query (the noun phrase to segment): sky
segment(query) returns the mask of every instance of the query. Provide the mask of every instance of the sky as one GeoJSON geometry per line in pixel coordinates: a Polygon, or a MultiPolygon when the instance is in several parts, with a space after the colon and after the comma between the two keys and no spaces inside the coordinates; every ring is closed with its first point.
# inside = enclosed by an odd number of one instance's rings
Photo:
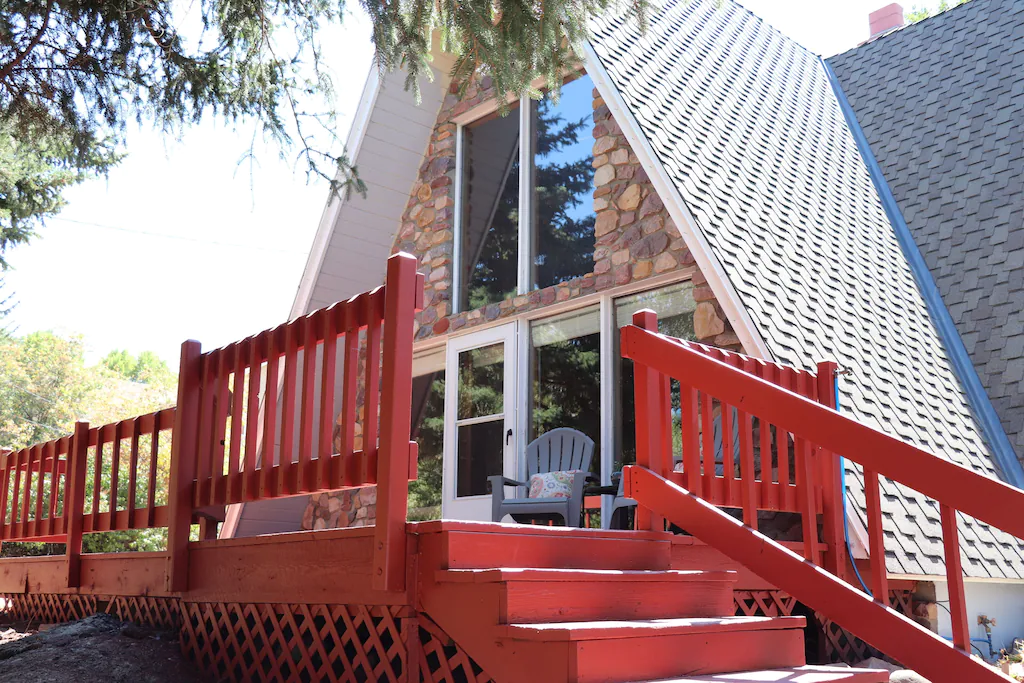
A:
{"type": "MultiPolygon", "coordinates": [[[[251,124],[235,130],[222,122],[207,121],[175,138],[144,127],[129,132],[127,158],[104,178],[88,181],[67,191],[68,206],[30,243],[7,252],[13,269],[2,276],[19,303],[9,321],[18,334],[47,329],[84,337],[88,362],[96,362],[112,349],[152,350],[176,369],[181,341],[195,338],[208,350],[276,325],[287,318],[329,191],[323,181],[308,183],[303,168],[291,157],[281,160],[274,145],[257,145],[257,163],[239,163],[254,136],[251,124]]],[[[868,13],[886,4],[884,0],[747,0],[741,3],[783,32],[819,54],[830,56],[854,46],[868,37],[868,13]]],[[[333,71],[341,138],[346,136],[371,64],[370,24],[361,12],[350,14],[340,29],[326,41],[326,62],[333,71]]]]}

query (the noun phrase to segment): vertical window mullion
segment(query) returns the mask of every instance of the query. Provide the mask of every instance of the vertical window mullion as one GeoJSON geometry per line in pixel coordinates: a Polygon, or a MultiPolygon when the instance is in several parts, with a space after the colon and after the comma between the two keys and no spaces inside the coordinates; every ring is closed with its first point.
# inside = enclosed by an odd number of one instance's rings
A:
{"type": "Polygon", "coordinates": [[[530,291],[533,285],[532,271],[533,251],[532,237],[533,151],[532,100],[524,93],[520,101],[520,126],[519,165],[520,169],[518,239],[518,278],[517,289],[519,294],[524,294],[530,291]]]}
{"type": "MultiPolygon", "coordinates": [[[[610,296],[606,295],[600,299],[600,408],[601,420],[600,449],[601,456],[600,473],[602,486],[610,486],[614,465],[617,424],[615,418],[616,402],[615,393],[617,385],[615,374],[616,355],[615,350],[616,329],[614,315],[614,303],[610,296]]],[[[611,496],[601,496],[601,524],[604,529],[610,529],[612,500],[611,496]]]]}
{"type": "Polygon", "coordinates": [[[464,224],[464,208],[463,204],[464,196],[463,188],[464,148],[464,128],[463,124],[457,124],[455,142],[456,166],[454,196],[454,205],[455,213],[453,221],[453,229],[452,280],[450,291],[452,314],[461,312],[461,283],[463,267],[463,256],[462,251],[464,224]]]}

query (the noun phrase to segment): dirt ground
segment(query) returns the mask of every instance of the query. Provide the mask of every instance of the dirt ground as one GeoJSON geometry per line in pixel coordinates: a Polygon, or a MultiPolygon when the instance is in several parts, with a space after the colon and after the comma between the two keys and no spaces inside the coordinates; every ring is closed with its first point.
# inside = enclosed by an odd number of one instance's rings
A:
{"type": "Polygon", "coordinates": [[[204,677],[181,656],[176,633],[169,633],[121,622],[109,615],[98,614],[82,620],[38,631],[26,624],[0,623],[0,682],[35,683],[90,683],[97,681],[117,683],[214,683],[211,679],[204,677]]]}

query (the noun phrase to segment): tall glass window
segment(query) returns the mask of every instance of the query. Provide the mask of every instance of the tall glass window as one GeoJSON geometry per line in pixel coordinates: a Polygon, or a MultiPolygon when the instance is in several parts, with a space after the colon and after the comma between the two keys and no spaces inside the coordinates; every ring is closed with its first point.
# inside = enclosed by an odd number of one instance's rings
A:
{"type": "Polygon", "coordinates": [[[566,427],[577,429],[595,441],[595,449],[591,465],[591,472],[600,473],[600,447],[601,425],[600,394],[600,319],[598,306],[534,322],[531,326],[531,380],[530,441],[552,429],[566,427]]]}
{"type": "Polygon", "coordinates": [[[459,281],[458,310],[474,310],[530,289],[548,287],[592,272],[594,264],[595,230],[596,217],[593,208],[593,83],[584,73],[563,85],[558,103],[548,97],[517,107],[505,117],[493,114],[461,128],[461,183],[459,281]],[[529,244],[530,252],[522,257],[526,272],[520,272],[520,251],[529,244]],[[525,149],[521,155],[520,131],[525,131],[525,149]]]}
{"type": "MultiPolygon", "coordinates": [[[[653,309],[658,315],[658,331],[664,334],[687,340],[695,340],[693,316],[696,306],[692,293],[692,283],[686,282],[617,299],[614,310],[616,330],[631,323],[633,313],[642,309],[653,309]]],[[[616,401],[618,408],[615,412],[619,419],[619,427],[616,431],[619,436],[620,448],[615,458],[614,469],[619,470],[623,465],[635,463],[636,454],[636,436],[633,370],[633,361],[620,357],[616,401]]],[[[672,382],[674,456],[678,459],[681,455],[679,394],[678,383],[672,382]]]]}
{"type": "Polygon", "coordinates": [[[410,439],[418,443],[418,478],[409,484],[409,519],[415,521],[441,518],[443,455],[445,379],[445,351],[442,347],[414,355],[413,364],[412,415],[410,439]]]}
{"type": "Polygon", "coordinates": [[[461,285],[459,295],[460,310],[473,310],[515,295],[518,281],[519,209],[519,152],[520,130],[519,117],[513,113],[503,117],[494,115],[463,128],[463,192],[461,230],[461,285]]]}
{"type": "Polygon", "coordinates": [[[533,250],[531,287],[544,288],[591,272],[594,266],[595,216],[593,209],[593,171],[592,160],[594,119],[593,114],[593,85],[589,76],[583,75],[562,87],[559,102],[555,103],[548,97],[531,103],[530,113],[533,159],[532,176],[531,229],[533,250]]]}

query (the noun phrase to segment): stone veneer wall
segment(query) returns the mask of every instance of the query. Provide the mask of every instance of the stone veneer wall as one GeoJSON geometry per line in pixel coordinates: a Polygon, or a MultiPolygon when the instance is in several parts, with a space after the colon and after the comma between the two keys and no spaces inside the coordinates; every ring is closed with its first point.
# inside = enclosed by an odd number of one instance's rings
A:
{"type": "Polygon", "coordinates": [[[455,118],[495,95],[488,78],[469,84],[464,98],[458,99],[458,86],[453,84],[442,106],[392,252],[404,251],[416,255],[426,279],[424,309],[417,318],[416,340],[444,334],[615,287],[633,283],[685,267],[694,270],[695,298],[699,304],[695,316],[695,331],[700,342],[739,349],[739,342],[661,200],[600,95],[594,90],[594,205],[597,216],[593,272],[566,282],[495,303],[480,309],[452,314],[454,294],[451,290],[454,246],[455,118]]]}
{"type": "MultiPolygon", "coordinates": [[[[452,276],[453,272],[456,158],[455,147],[456,126],[453,119],[495,96],[489,77],[470,83],[461,100],[455,83],[444,100],[391,252],[405,251],[416,256],[426,280],[423,311],[417,317],[415,339],[420,340],[453,332],[667,273],[684,268],[691,270],[697,307],[694,319],[695,334],[700,342],[741,351],[739,340],[644,170],[596,89],[593,93],[594,139],[593,147],[595,228],[594,272],[572,280],[477,309],[453,314],[452,276]]],[[[375,516],[375,490],[370,488],[312,496],[303,520],[303,529],[362,525],[375,516]]]]}

